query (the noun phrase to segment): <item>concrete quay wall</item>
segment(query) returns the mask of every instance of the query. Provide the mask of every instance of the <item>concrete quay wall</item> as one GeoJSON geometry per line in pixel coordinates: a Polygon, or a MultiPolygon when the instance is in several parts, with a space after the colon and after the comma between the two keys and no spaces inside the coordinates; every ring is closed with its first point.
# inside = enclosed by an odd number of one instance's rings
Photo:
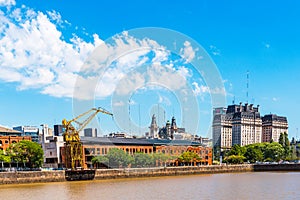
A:
{"type": "Polygon", "coordinates": [[[227,165],[219,166],[213,165],[215,166],[206,166],[194,167],[190,166],[184,167],[172,167],[150,168],[137,168],[115,169],[100,169],[96,171],[95,178],[99,180],[103,179],[126,178],[144,177],[167,176],[187,175],[200,174],[225,173],[238,172],[253,172],[253,165],[227,165]]]}
{"type": "MultiPolygon", "coordinates": [[[[199,166],[195,167],[191,166],[181,167],[172,167],[150,168],[136,168],[114,169],[100,169],[96,170],[95,177],[96,180],[108,179],[127,178],[149,177],[166,176],[188,175],[201,174],[228,173],[248,172],[271,171],[300,171],[300,164],[277,164],[273,165],[269,164],[267,165],[225,165],[199,166]]],[[[60,182],[65,181],[65,171],[36,171],[26,172],[18,171],[16,172],[0,172],[0,184],[17,184],[28,183],[51,182],[60,182]]]]}
{"type": "Polygon", "coordinates": [[[49,182],[60,182],[65,181],[65,172],[63,171],[18,171],[14,172],[0,172],[0,184],[17,184],[30,183],[49,182]]]}

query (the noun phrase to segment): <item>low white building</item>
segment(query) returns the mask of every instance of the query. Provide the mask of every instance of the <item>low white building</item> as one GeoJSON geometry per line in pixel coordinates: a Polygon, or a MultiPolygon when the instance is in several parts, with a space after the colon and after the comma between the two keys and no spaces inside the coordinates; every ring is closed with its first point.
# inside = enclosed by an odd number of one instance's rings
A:
{"type": "Polygon", "coordinates": [[[62,160],[61,162],[60,148],[64,146],[63,136],[54,136],[52,131],[53,130],[47,127],[49,126],[45,124],[43,125],[42,125],[41,143],[44,153],[44,167],[57,168],[61,166],[62,160]]]}

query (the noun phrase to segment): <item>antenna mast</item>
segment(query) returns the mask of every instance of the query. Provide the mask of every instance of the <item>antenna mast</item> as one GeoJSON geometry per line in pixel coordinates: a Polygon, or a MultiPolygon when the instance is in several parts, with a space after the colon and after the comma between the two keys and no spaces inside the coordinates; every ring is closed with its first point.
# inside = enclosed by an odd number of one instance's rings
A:
{"type": "Polygon", "coordinates": [[[246,90],[246,101],[248,104],[249,94],[249,70],[247,70],[247,77],[246,90]]]}

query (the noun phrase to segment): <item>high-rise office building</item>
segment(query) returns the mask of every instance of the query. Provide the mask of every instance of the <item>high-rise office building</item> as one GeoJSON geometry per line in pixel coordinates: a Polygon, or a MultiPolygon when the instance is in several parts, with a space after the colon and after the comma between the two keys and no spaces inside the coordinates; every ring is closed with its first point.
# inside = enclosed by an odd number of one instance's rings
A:
{"type": "Polygon", "coordinates": [[[286,117],[278,116],[274,114],[269,114],[262,117],[262,142],[270,142],[272,139],[274,142],[278,142],[279,140],[280,133],[284,133],[284,132],[288,133],[288,124],[287,119],[286,117]]]}

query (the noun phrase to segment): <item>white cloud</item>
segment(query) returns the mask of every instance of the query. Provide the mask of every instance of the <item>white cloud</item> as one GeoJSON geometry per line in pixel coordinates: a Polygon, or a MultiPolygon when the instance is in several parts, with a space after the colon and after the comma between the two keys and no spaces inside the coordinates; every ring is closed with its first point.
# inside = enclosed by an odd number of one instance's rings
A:
{"type": "Polygon", "coordinates": [[[195,57],[195,53],[197,50],[198,49],[193,49],[193,47],[192,47],[190,42],[189,41],[185,41],[184,44],[184,48],[181,48],[180,51],[180,55],[186,60],[186,64],[187,63],[191,62],[194,58],[195,57]]]}
{"type": "Polygon", "coordinates": [[[161,88],[165,88],[172,91],[179,90],[186,87],[187,83],[186,77],[188,76],[188,72],[185,71],[183,67],[177,70],[163,66],[157,63],[154,63],[146,68],[128,73],[124,73],[120,71],[120,69],[115,68],[109,69],[107,73],[105,73],[102,80],[99,84],[97,90],[97,95],[95,96],[102,97],[109,96],[115,92],[118,95],[127,95],[132,93],[139,89],[143,89],[145,88],[152,89],[157,87],[161,88]]]}
{"type": "Polygon", "coordinates": [[[113,106],[120,107],[124,106],[126,104],[122,101],[117,101],[119,102],[115,102],[114,101],[113,106]]]}
{"type": "Polygon", "coordinates": [[[0,0],[0,6],[11,6],[16,5],[16,4],[15,0],[0,0]]]}
{"type": "Polygon", "coordinates": [[[272,101],[277,102],[279,99],[275,97],[274,98],[273,96],[272,101]]]}
{"type": "Polygon", "coordinates": [[[194,90],[193,88],[194,95],[199,96],[201,96],[205,94],[210,92],[209,87],[207,86],[202,85],[198,86],[200,85],[196,82],[193,82],[192,85],[194,86],[194,90]]]}
{"type": "MultiPolygon", "coordinates": [[[[191,76],[191,72],[186,67],[182,66],[175,70],[173,62],[167,62],[171,53],[155,41],[147,38],[141,39],[137,39],[125,31],[121,34],[116,36],[111,39],[112,43],[108,44],[104,44],[97,34],[92,35],[92,40],[88,42],[75,34],[68,40],[64,39],[63,33],[59,30],[66,22],[58,12],[54,11],[49,11],[45,13],[34,10],[25,6],[19,8],[13,7],[5,12],[0,11],[0,79],[5,82],[12,82],[17,83],[18,90],[24,90],[32,88],[39,90],[43,94],[58,97],[73,97],[83,99],[88,99],[96,97],[106,97],[116,92],[121,95],[125,94],[149,84],[163,86],[171,90],[178,90],[186,86],[187,82],[187,78],[191,76]],[[146,68],[143,70],[137,70],[142,66],[146,68]],[[97,51],[99,44],[101,52],[97,51]],[[148,55],[151,51],[153,57],[148,55]],[[74,88],[77,92],[74,95],[74,88]],[[102,74],[101,70],[105,70],[102,74]]],[[[189,62],[193,60],[197,49],[193,49],[190,42],[186,41],[180,52],[185,61],[189,62]]],[[[0,4],[11,5],[15,5],[14,1],[6,1],[0,0],[0,4]]]]}
{"type": "Polygon", "coordinates": [[[64,21],[63,21],[61,16],[59,12],[57,12],[54,10],[50,11],[47,11],[48,16],[49,14],[50,19],[54,21],[59,24],[63,24],[64,21]]]}
{"type": "Polygon", "coordinates": [[[214,45],[210,45],[209,47],[212,54],[216,56],[219,56],[221,53],[219,49],[215,46],[214,45]]]}
{"type": "MultiPolygon", "coordinates": [[[[59,31],[57,25],[52,22],[53,20],[57,23],[63,23],[60,14],[54,11],[48,12],[48,15],[44,13],[35,11],[23,5],[21,8],[14,8],[6,13],[0,12],[0,69],[0,79],[6,82],[14,82],[18,83],[18,89],[24,90],[31,88],[39,89],[44,94],[59,97],[72,97],[74,85],[77,76],[76,74],[80,69],[87,56],[102,42],[97,35],[93,35],[93,42],[87,42],[75,35],[68,41],[62,40],[62,32],[59,31]]],[[[12,1],[10,5],[14,5],[12,1]]]]}

